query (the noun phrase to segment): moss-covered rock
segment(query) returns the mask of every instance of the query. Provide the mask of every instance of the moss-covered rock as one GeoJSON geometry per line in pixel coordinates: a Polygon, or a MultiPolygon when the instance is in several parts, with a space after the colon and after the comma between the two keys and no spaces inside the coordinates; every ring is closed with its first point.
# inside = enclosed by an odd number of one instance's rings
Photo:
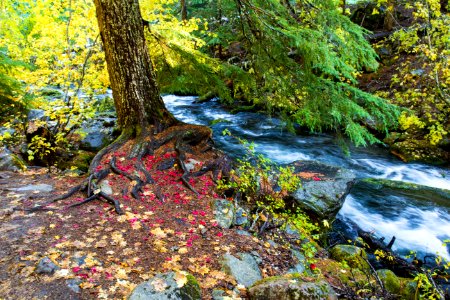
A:
{"type": "Polygon", "coordinates": [[[26,164],[24,160],[17,155],[8,150],[6,147],[1,147],[0,150],[0,171],[16,171],[25,170],[26,168],[26,164]]]}
{"type": "Polygon", "coordinates": [[[95,155],[95,153],[87,151],[82,150],[78,150],[75,154],[72,159],[69,160],[65,162],[62,162],[60,166],[58,166],[62,169],[70,169],[71,167],[75,167],[79,170],[83,172],[87,172],[89,168],[90,164],[90,163],[95,155]]]}
{"type": "Polygon", "coordinates": [[[345,261],[350,267],[355,268],[361,270],[367,270],[370,268],[366,260],[367,256],[365,250],[359,247],[351,245],[337,245],[332,248],[330,252],[332,257],[336,260],[340,262],[345,261]]]}
{"type": "Polygon", "coordinates": [[[194,300],[201,299],[201,289],[195,277],[189,274],[182,274],[181,277],[185,276],[186,282],[183,280],[178,282],[177,281],[177,273],[172,272],[157,275],[151,279],[137,286],[128,297],[129,300],[174,300],[178,299],[189,300],[194,300]],[[179,282],[183,284],[179,286],[179,282]]]}
{"type": "Polygon", "coordinates": [[[419,200],[431,201],[441,206],[450,207],[450,190],[441,189],[407,182],[384,179],[367,178],[361,180],[357,185],[359,186],[364,185],[368,186],[372,189],[380,190],[384,193],[391,194],[398,194],[405,195],[409,197],[414,199],[419,200]]]}
{"type": "Polygon", "coordinates": [[[271,277],[265,279],[257,282],[248,290],[249,299],[257,300],[262,299],[292,300],[299,299],[337,299],[337,295],[327,282],[320,280],[313,282],[305,282],[298,273],[290,275],[271,277]]]}
{"type": "Polygon", "coordinates": [[[399,278],[401,285],[401,289],[400,293],[401,299],[410,300],[416,300],[417,298],[417,282],[413,280],[404,278],[399,278]]]}
{"type": "Polygon", "coordinates": [[[385,289],[389,292],[393,294],[399,294],[401,289],[401,285],[400,280],[391,270],[385,269],[380,269],[382,270],[377,270],[377,274],[383,284],[385,289]]]}

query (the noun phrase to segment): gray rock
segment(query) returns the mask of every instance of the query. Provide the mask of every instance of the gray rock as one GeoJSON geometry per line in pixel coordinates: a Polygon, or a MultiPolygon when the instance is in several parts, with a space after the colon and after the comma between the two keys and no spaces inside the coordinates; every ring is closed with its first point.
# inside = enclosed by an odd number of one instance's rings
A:
{"type": "Polygon", "coordinates": [[[8,134],[10,136],[14,135],[16,132],[16,130],[14,128],[0,127],[0,136],[2,136],[6,134],[8,134]]]}
{"type": "Polygon", "coordinates": [[[224,290],[216,289],[214,291],[213,289],[212,295],[212,299],[215,300],[223,300],[227,299],[227,295],[224,290]]]}
{"type": "Polygon", "coordinates": [[[257,259],[252,254],[246,253],[239,253],[240,259],[234,256],[227,253],[223,257],[221,262],[223,270],[228,274],[234,277],[238,283],[246,287],[250,286],[262,278],[262,276],[258,264],[257,259]]]}
{"type": "Polygon", "coordinates": [[[99,130],[94,130],[96,131],[91,131],[87,133],[87,134],[81,141],[80,149],[91,151],[96,151],[100,150],[109,143],[109,139],[106,134],[102,132],[99,130]]]}
{"type": "Polygon", "coordinates": [[[70,290],[71,290],[76,293],[80,293],[81,291],[80,285],[82,282],[82,280],[78,278],[73,278],[75,279],[70,279],[66,280],[66,284],[70,290]]]}
{"type": "Polygon", "coordinates": [[[297,161],[288,165],[294,167],[295,173],[304,172],[323,174],[318,180],[302,180],[302,186],[294,192],[291,195],[301,208],[306,212],[316,218],[333,220],[344,203],[346,197],[355,181],[355,175],[352,171],[312,161],[297,161]]]}
{"type": "Polygon", "coordinates": [[[28,112],[27,119],[28,121],[39,120],[44,120],[45,118],[45,111],[41,109],[32,109],[28,112]]]}
{"type": "Polygon", "coordinates": [[[0,147],[0,171],[11,171],[15,172],[17,171],[26,169],[26,165],[25,161],[15,154],[10,151],[5,147],[0,147]]]}
{"type": "Polygon", "coordinates": [[[192,300],[201,299],[201,292],[199,284],[193,276],[188,274],[187,277],[189,281],[181,287],[179,287],[174,277],[175,273],[170,271],[169,273],[159,274],[147,281],[137,286],[128,297],[129,300],[174,300],[178,299],[187,300],[192,300]]]}
{"type": "Polygon", "coordinates": [[[232,202],[225,199],[215,199],[212,204],[215,217],[216,220],[219,226],[223,228],[230,228],[234,220],[235,208],[232,202]]]}
{"type": "Polygon", "coordinates": [[[248,222],[248,213],[245,209],[241,207],[237,207],[235,211],[234,222],[233,220],[233,225],[238,226],[245,226],[248,222]]]}
{"type": "Polygon", "coordinates": [[[110,185],[108,180],[103,180],[100,184],[99,188],[100,188],[103,193],[107,195],[112,195],[113,193],[113,191],[110,185]]]}
{"type": "Polygon", "coordinates": [[[90,151],[96,151],[100,150],[107,145],[113,141],[113,134],[114,128],[113,126],[115,123],[116,118],[108,116],[97,114],[94,118],[82,124],[82,130],[87,134],[81,141],[80,145],[80,149],[90,151]]]}
{"type": "Polygon", "coordinates": [[[308,267],[307,269],[307,264],[308,264],[305,256],[299,251],[295,250],[291,250],[292,257],[294,257],[298,262],[295,266],[290,269],[289,269],[287,273],[300,273],[300,274],[306,271],[310,272],[309,271],[308,267]]]}
{"type": "Polygon", "coordinates": [[[44,257],[39,261],[35,270],[35,273],[40,274],[53,274],[55,271],[60,269],[60,267],[55,264],[50,258],[46,257],[44,257]]]}
{"type": "Polygon", "coordinates": [[[257,283],[248,290],[249,299],[254,300],[272,299],[283,300],[324,299],[333,300],[338,298],[336,293],[326,281],[308,282],[304,282],[297,276],[287,276],[285,277],[277,277],[267,278],[257,283]]]}
{"type": "Polygon", "coordinates": [[[201,163],[199,162],[201,161],[199,161],[191,158],[186,161],[185,162],[185,166],[187,171],[190,172],[194,170],[195,170],[196,166],[201,163]]]}
{"type": "Polygon", "coordinates": [[[287,234],[295,236],[296,238],[300,238],[301,234],[299,230],[294,227],[295,226],[289,223],[287,223],[285,229],[284,229],[287,234]]]}
{"type": "Polygon", "coordinates": [[[245,230],[236,230],[236,233],[240,235],[246,236],[250,236],[251,238],[252,234],[251,233],[245,230]]]}
{"type": "Polygon", "coordinates": [[[10,190],[16,191],[19,192],[32,192],[36,191],[46,193],[52,192],[54,189],[52,185],[44,184],[36,184],[34,185],[27,185],[22,187],[16,188],[11,188],[10,190]]]}
{"type": "Polygon", "coordinates": [[[443,189],[421,185],[407,182],[386,179],[372,178],[366,178],[359,181],[354,188],[358,191],[372,190],[372,194],[378,197],[388,197],[389,195],[412,198],[418,202],[422,201],[426,203],[430,201],[444,207],[450,207],[450,185],[448,189],[443,189]]]}

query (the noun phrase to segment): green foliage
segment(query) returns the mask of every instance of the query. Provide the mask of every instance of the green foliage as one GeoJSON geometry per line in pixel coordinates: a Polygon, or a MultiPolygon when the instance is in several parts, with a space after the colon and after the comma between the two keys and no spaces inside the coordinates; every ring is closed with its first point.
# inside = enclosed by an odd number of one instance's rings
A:
{"type": "MultiPolygon", "coordinates": [[[[264,208],[269,214],[274,214],[283,210],[286,206],[283,198],[290,192],[295,191],[301,184],[299,178],[293,174],[293,170],[288,167],[277,167],[267,158],[260,154],[255,153],[254,144],[237,137],[234,137],[246,148],[246,154],[244,158],[237,160],[238,165],[236,170],[232,170],[231,179],[227,182],[220,180],[218,186],[219,190],[223,190],[232,189],[243,194],[251,205],[264,208]],[[278,189],[273,189],[274,185],[278,189]]],[[[231,135],[229,131],[225,129],[224,134],[231,135]]]]}
{"type": "MultiPolygon", "coordinates": [[[[251,207],[256,211],[254,218],[260,218],[264,221],[268,218],[283,220],[288,224],[298,230],[301,236],[300,239],[319,239],[314,233],[318,231],[319,226],[311,222],[301,209],[290,203],[286,202],[286,197],[290,193],[300,188],[301,184],[300,178],[294,174],[292,168],[277,166],[267,158],[255,152],[254,143],[249,143],[245,140],[232,136],[228,130],[224,130],[224,135],[229,135],[237,139],[239,143],[245,147],[246,151],[244,158],[237,160],[237,168],[231,172],[230,178],[226,180],[219,180],[217,187],[219,191],[224,191],[232,189],[235,193],[239,192],[251,207]]],[[[312,258],[317,250],[315,242],[309,242],[301,245],[304,252],[308,258],[312,258]]]]}
{"type": "Polygon", "coordinates": [[[399,111],[392,105],[380,98],[364,92],[355,87],[358,74],[362,69],[371,70],[377,69],[376,54],[364,37],[368,32],[353,23],[341,13],[336,1],[286,1],[272,0],[268,1],[246,0],[244,1],[229,1],[211,2],[211,8],[220,6],[220,13],[209,25],[213,34],[205,38],[209,47],[220,57],[220,48],[229,47],[223,56],[243,70],[252,84],[243,85],[233,80],[234,92],[240,94],[250,102],[271,112],[280,112],[290,122],[306,127],[315,132],[325,131],[343,131],[357,146],[379,141],[362,124],[373,123],[378,130],[386,133],[388,128],[395,125],[399,111]],[[227,21],[223,21],[222,16],[227,16],[227,21]]]}
{"type": "Polygon", "coordinates": [[[22,90],[22,84],[17,79],[13,77],[16,70],[21,67],[25,67],[25,65],[21,62],[13,60],[9,57],[6,47],[0,48],[0,125],[13,117],[17,117],[17,113],[24,113],[28,105],[27,100],[28,98],[23,95],[22,90]]]}
{"type": "Polygon", "coordinates": [[[414,1],[398,1],[398,8],[409,9],[412,13],[412,22],[410,26],[400,28],[387,40],[380,43],[377,47],[392,47],[396,53],[391,63],[397,65],[396,72],[392,77],[389,91],[380,92],[379,95],[390,98],[393,102],[410,110],[408,119],[403,114],[399,121],[402,129],[415,136],[420,135],[425,137],[431,145],[437,145],[449,135],[450,129],[448,119],[450,112],[450,67],[449,63],[450,47],[450,14],[441,7],[442,1],[434,0],[418,0],[414,1]],[[410,126],[413,119],[415,124],[420,126],[410,126]]]}

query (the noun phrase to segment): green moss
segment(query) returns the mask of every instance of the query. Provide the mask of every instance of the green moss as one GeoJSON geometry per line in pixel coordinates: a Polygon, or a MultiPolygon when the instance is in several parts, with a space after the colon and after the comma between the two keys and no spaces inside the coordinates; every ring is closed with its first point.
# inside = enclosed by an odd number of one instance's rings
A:
{"type": "Polygon", "coordinates": [[[80,150],[76,152],[74,157],[70,160],[66,162],[62,162],[60,166],[58,166],[62,169],[69,169],[73,167],[75,167],[79,170],[83,172],[87,172],[89,168],[91,160],[95,157],[95,153],[90,152],[82,150],[80,150]]]}
{"type": "Polygon", "coordinates": [[[14,154],[11,156],[13,161],[14,165],[15,166],[21,170],[24,171],[28,168],[27,167],[25,161],[18,156],[14,154]]]}
{"type": "Polygon", "coordinates": [[[412,198],[419,200],[432,201],[442,206],[448,207],[450,202],[450,190],[448,190],[404,182],[385,179],[366,178],[361,180],[358,184],[369,185],[373,189],[381,190],[384,192],[391,194],[398,194],[405,195],[412,198]]]}
{"type": "Polygon", "coordinates": [[[334,259],[341,262],[345,261],[350,267],[358,269],[362,271],[370,269],[365,259],[367,259],[367,255],[364,249],[351,245],[337,245],[331,249],[331,254],[334,259]]]}
{"type": "Polygon", "coordinates": [[[386,290],[394,294],[399,294],[401,289],[401,284],[399,278],[390,270],[386,269],[382,269],[377,271],[378,276],[383,283],[386,290]]]}
{"type": "Polygon", "coordinates": [[[188,299],[196,300],[197,299],[201,299],[201,291],[200,286],[197,280],[193,275],[189,274],[187,274],[187,282],[185,286],[182,288],[184,294],[189,297],[188,299]]]}

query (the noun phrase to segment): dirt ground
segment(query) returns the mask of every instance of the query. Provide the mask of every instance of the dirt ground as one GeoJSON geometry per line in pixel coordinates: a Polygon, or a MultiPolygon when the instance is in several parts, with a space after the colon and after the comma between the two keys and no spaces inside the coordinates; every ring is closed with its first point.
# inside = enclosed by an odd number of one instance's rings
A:
{"type": "MultiPolygon", "coordinates": [[[[166,170],[157,170],[157,165],[174,157],[174,153],[169,151],[159,156],[147,156],[144,163],[157,183],[145,186],[140,200],[135,199],[125,192],[130,190],[130,181],[122,176],[112,173],[106,179],[113,192],[112,196],[121,202],[125,215],[118,215],[111,204],[97,200],[71,209],[67,206],[85,200],[85,195],[78,193],[69,198],[48,206],[50,210],[31,213],[21,210],[41,204],[67,191],[85,178],[64,174],[48,174],[46,169],[34,169],[21,173],[1,172],[0,180],[0,299],[124,299],[136,285],[159,273],[169,271],[187,271],[197,278],[202,289],[202,298],[209,299],[213,289],[224,289],[231,297],[237,285],[234,279],[222,272],[220,260],[225,253],[247,252],[255,251],[261,256],[263,277],[281,274],[293,264],[288,247],[272,245],[255,237],[239,235],[235,229],[223,229],[218,226],[211,208],[211,201],[218,197],[210,173],[190,179],[190,183],[199,193],[198,197],[180,181],[181,173],[175,164],[166,170]],[[50,259],[56,269],[52,274],[38,274],[37,265],[44,256],[50,259]],[[51,192],[41,192],[33,190],[22,192],[13,190],[31,184],[50,184],[55,190],[51,192]],[[164,195],[163,202],[156,194],[157,187],[164,195]]],[[[130,171],[133,161],[127,161],[125,153],[115,152],[119,168],[130,171]]]]}

